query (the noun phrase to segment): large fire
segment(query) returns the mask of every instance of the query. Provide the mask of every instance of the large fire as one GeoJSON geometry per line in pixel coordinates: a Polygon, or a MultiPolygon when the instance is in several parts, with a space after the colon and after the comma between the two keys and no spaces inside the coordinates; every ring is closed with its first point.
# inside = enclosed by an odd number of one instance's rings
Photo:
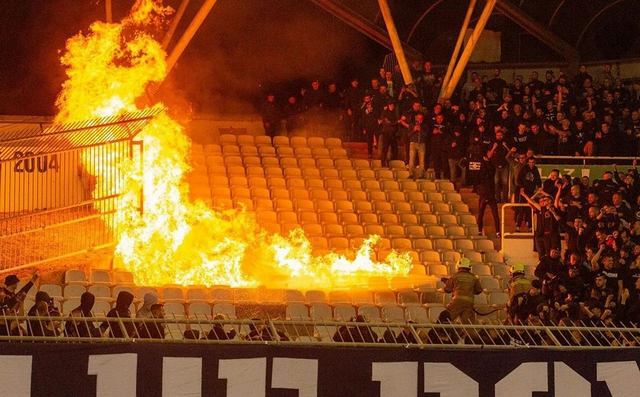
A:
{"type": "MultiPolygon", "coordinates": [[[[254,214],[242,210],[214,211],[201,202],[190,202],[185,175],[190,169],[188,162],[190,142],[181,125],[164,112],[149,123],[138,136],[144,143],[143,173],[129,158],[117,153],[109,153],[97,162],[85,162],[86,171],[99,181],[115,168],[124,170],[126,176],[122,186],[110,186],[111,192],[94,191],[95,198],[117,192],[122,195],[119,201],[114,230],[116,241],[115,260],[118,265],[132,272],[139,285],[179,284],[183,285],[282,286],[312,288],[366,285],[370,277],[392,277],[407,275],[412,267],[410,257],[392,252],[383,263],[373,260],[377,235],[367,239],[351,259],[334,253],[313,256],[311,244],[299,228],[286,237],[266,232],[257,224],[254,214]],[[139,191],[144,191],[144,212],[139,211],[139,191]]],[[[171,11],[163,6],[161,0],[138,0],[129,16],[118,23],[94,22],[86,34],[80,34],[68,40],[62,60],[68,77],[58,98],[58,122],[76,121],[116,115],[144,108],[145,94],[150,84],[161,82],[166,76],[166,53],[151,33],[171,11]]]]}

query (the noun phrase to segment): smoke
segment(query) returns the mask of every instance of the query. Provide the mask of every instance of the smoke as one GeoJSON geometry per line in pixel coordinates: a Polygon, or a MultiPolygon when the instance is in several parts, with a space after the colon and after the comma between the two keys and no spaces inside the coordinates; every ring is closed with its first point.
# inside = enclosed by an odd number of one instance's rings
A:
{"type": "MultiPolygon", "coordinates": [[[[245,113],[253,108],[253,99],[260,96],[267,87],[274,84],[299,79],[319,78],[325,80],[334,78],[347,71],[363,69],[369,62],[367,50],[370,44],[360,33],[356,32],[311,3],[294,0],[264,1],[238,0],[220,0],[216,5],[180,60],[178,67],[172,76],[176,81],[174,85],[182,88],[188,98],[192,100],[197,110],[212,113],[245,113]]],[[[181,26],[182,30],[192,16],[187,13],[181,26]]],[[[198,4],[190,7],[190,12],[195,14],[198,4]]],[[[175,37],[182,32],[180,28],[175,37]]]]}

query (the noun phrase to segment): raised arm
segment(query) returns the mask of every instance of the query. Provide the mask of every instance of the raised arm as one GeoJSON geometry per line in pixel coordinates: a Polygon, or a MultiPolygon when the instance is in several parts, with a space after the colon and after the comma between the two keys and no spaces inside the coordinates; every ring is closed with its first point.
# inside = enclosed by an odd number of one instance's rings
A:
{"type": "Polygon", "coordinates": [[[541,208],[539,204],[532,200],[524,191],[524,189],[522,189],[520,193],[521,196],[526,200],[529,205],[539,211],[540,211],[541,208]]]}

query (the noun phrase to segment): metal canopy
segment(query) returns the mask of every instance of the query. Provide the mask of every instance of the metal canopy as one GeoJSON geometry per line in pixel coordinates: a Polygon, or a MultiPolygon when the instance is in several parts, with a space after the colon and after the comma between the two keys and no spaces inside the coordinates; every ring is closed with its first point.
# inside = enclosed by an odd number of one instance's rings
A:
{"type": "Polygon", "coordinates": [[[163,107],[155,107],[136,112],[131,112],[116,116],[77,122],[55,124],[43,131],[38,128],[33,128],[11,132],[0,136],[0,147],[11,147],[12,151],[0,150],[0,162],[5,162],[13,160],[15,151],[26,152],[41,155],[102,144],[131,140],[145,127],[152,118],[164,111],[163,107]]]}

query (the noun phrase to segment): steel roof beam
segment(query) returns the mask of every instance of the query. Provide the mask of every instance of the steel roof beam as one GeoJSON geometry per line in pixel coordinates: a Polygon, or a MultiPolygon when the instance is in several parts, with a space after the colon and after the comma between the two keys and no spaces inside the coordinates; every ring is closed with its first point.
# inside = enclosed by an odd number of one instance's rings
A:
{"type": "MultiPolygon", "coordinates": [[[[314,4],[326,11],[361,33],[388,49],[393,51],[392,43],[387,32],[375,24],[367,18],[361,15],[344,5],[334,0],[309,0],[314,4]]],[[[412,59],[423,59],[423,54],[403,41],[402,46],[406,54],[412,59]]]]}
{"type": "Polygon", "coordinates": [[[519,8],[511,3],[507,0],[498,0],[495,8],[521,27],[533,36],[562,56],[570,63],[574,63],[578,61],[580,57],[578,50],[573,46],[561,38],[537,21],[525,13],[519,8]]]}

